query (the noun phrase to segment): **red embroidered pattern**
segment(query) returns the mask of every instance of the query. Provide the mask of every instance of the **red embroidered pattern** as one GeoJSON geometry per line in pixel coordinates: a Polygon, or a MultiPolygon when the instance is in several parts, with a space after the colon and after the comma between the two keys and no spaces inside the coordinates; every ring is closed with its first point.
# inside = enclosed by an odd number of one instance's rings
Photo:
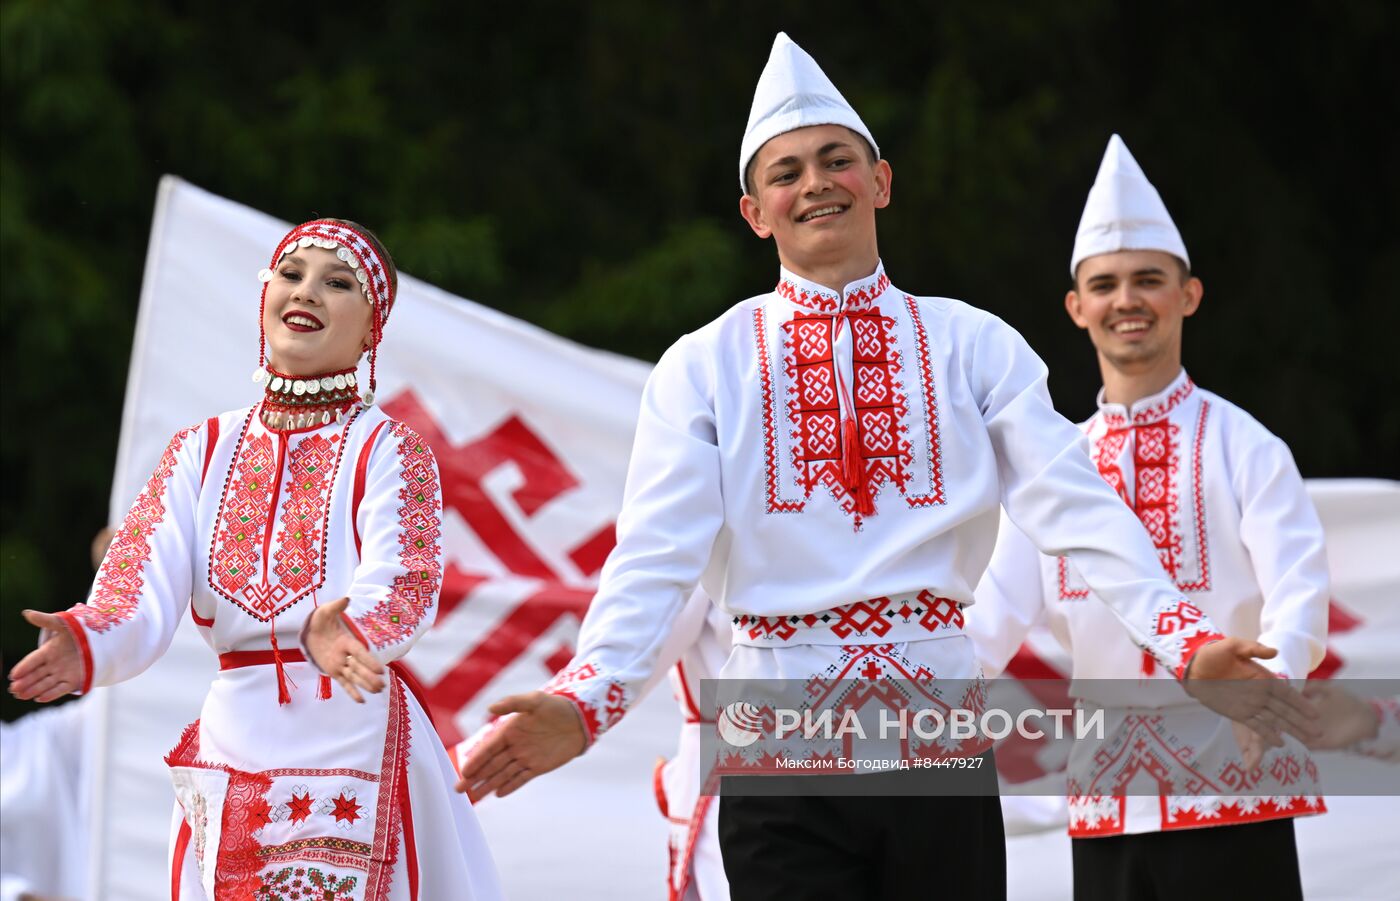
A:
{"type": "MultiPolygon", "coordinates": [[[[1161,565],[1182,591],[1206,591],[1211,586],[1204,495],[1202,447],[1211,404],[1202,400],[1192,447],[1191,471],[1195,554],[1187,555],[1180,523],[1180,495],[1177,490],[1179,463],[1179,427],[1167,421],[1146,423],[1143,412],[1133,418],[1141,423],[1109,430],[1094,443],[1094,462],[1101,476],[1136,513],[1157,549],[1161,565]],[[1134,490],[1130,492],[1119,461],[1130,439],[1133,446],[1134,490]],[[1193,559],[1199,563],[1193,573],[1187,565],[1193,559]]],[[[1061,557],[1057,561],[1060,600],[1078,600],[1088,597],[1089,591],[1081,585],[1072,585],[1067,559],[1061,557]]],[[[1173,408],[1191,391],[1189,381],[1170,398],[1152,409],[1173,408]]],[[[1105,417],[1105,421],[1127,422],[1121,417],[1105,417]]]]}
{"type": "Polygon", "coordinates": [[[200,721],[196,720],[186,727],[175,747],[164,759],[169,767],[195,767],[226,772],[228,779],[222,811],[220,840],[217,855],[215,880],[221,891],[228,890],[233,898],[250,897],[258,884],[257,872],[261,865],[259,854],[260,843],[254,835],[267,821],[258,815],[267,811],[266,797],[273,783],[265,774],[248,772],[199,759],[199,735],[200,721]]]}
{"type": "Polygon", "coordinates": [[[1085,837],[1115,835],[1121,834],[1125,826],[1125,796],[1086,796],[1071,793],[1068,799],[1069,817],[1069,833],[1071,837],[1085,837]]]}
{"type": "Polygon", "coordinates": [[[221,595],[241,605],[239,595],[260,574],[261,550],[268,513],[268,506],[276,479],[274,448],[270,436],[262,434],[249,439],[247,433],[252,417],[251,411],[245,423],[225,480],[210,559],[209,584],[221,595]]]}
{"type": "Polygon", "coordinates": [[[390,431],[396,437],[403,485],[399,492],[400,551],[398,561],[404,572],[395,578],[389,588],[388,597],[355,621],[372,647],[379,648],[401,641],[415,632],[423,618],[435,606],[440,589],[442,564],[439,483],[434,456],[424,441],[404,423],[393,421],[390,431]]]}
{"type": "Polygon", "coordinates": [[[930,633],[947,628],[961,629],[965,623],[962,605],[952,599],[936,596],[927,590],[922,590],[912,606],[907,600],[895,603],[888,596],[860,601],[823,611],[802,615],[760,617],[746,614],[735,617],[731,622],[734,628],[754,641],[761,640],[789,641],[804,631],[815,629],[825,630],[839,638],[862,637],[882,637],[889,633],[895,622],[907,623],[916,622],[930,633]]]}
{"type": "Polygon", "coordinates": [[[393,869],[398,857],[400,830],[411,830],[411,824],[403,824],[404,792],[407,786],[406,773],[410,750],[411,727],[403,682],[398,678],[392,678],[387,732],[382,760],[375,825],[374,849],[375,853],[366,882],[365,901],[382,901],[389,898],[393,869]]]}
{"type": "Polygon", "coordinates": [[[252,897],[256,901],[299,901],[303,899],[316,899],[320,901],[354,901],[354,890],[358,882],[358,876],[341,876],[328,872],[322,872],[319,868],[293,867],[289,866],[275,872],[263,875],[259,886],[252,897]]]}
{"type": "MultiPolygon", "coordinates": [[[[775,290],[781,296],[793,304],[824,314],[835,314],[842,309],[841,298],[831,293],[804,289],[785,279],[779,282],[775,290]]],[[[861,311],[871,309],[876,299],[888,288],[890,283],[888,278],[882,270],[870,286],[855,290],[847,295],[845,307],[847,311],[861,311]]]]}
{"type": "MultiPolygon", "coordinates": [[[[1192,477],[1193,481],[1192,494],[1194,506],[1194,521],[1196,540],[1196,553],[1199,564],[1197,579],[1187,582],[1178,581],[1178,587],[1184,591],[1205,591],[1211,588],[1209,557],[1209,547],[1207,538],[1202,467],[1203,454],[1202,449],[1210,406],[1208,401],[1202,400],[1193,446],[1192,477]]],[[[1180,547],[1178,538],[1178,563],[1180,560],[1180,547]]],[[[1174,508],[1176,496],[1173,492],[1174,508]]],[[[1177,516],[1175,508],[1172,513],[1177,516]]]]}
{"type": "Polygon", "coordinates": [[[624,687],[616,681],[607,681],[601,705],[585,698],[584,695],[593,695],[596,690],[579,691],[590,687],[589,682],[598,678],[601,673],[593,663],[584,663],[556,674],[544,687],[544,691],[570,700],[580,712],[590,745],[600,736],[621,719],[630,704],[624,687]]]}
{"type": "Polygon", "coordinates": [[[763,419],[766,486],[766,508],[768,513],[801,512],[805,505],[802,500],[786,501],[781,499],[778,485],[777,434],[774,409],[775,405],[769,352],[766,333],[764,308],[754,309],[754,329],[757,348],[757,358],[763,395],[763,419]]]}
{"type": "Polygon", "coordinates": [[[266,433],[248,436],[256,406],[245,421],[225,481],[210,547],[209,587],[264,623],[322,586],[325,580],[326,534],[329,526],[330,500],[347,443],[346,434],[361,411],[351,413],[339,432],[328,437],[312,432],[297,440],[284,435],[285,474],[279,470],[280,458],[271,436],[266,433]],[[287,499],[281,503],[280,527],[270,562],[262,557],[269,548],[269,516],[284,491],[287,499]]]}
{"type": "Polygon", "coordinates": [[[784,368],[789,380],[789,417],[792,423],[792,455],[801,492],[808,498],[819,484],[827,490],[859,527],[862,519],[841,475],[844,456],[856,453],[864,462],[864,476],[873,501],[885,484],[893,482],[903,494],[908,481],[913,449],[906,437],[907,400],[899,380],[900,360],[893,333],[893,321],[872,306],[868,311],[831,316],[798,312],[785,324],[784,368]],[[844,322],[852,329],[853,405],[859,449],[844,448],[839,384],[834,357],[834,340],[839,324],[844,322]]]}
{"type": "Polygon", "coordinates": [[[1174,796],[1163,799],[1163,818],[1162,827],[1164,831],[1210,826],[1232,825],[1322,813],[1326,812],[1326,805],[1321,797],[1314,795],[1295,795],[1293,796],[1205,797],[1179,798],[1174,796]]]}
{"type": "MultiPolygon", "coordinates": [[[[1183,382],[1158,404],[1139,411],[1131,416],[1131,420],[1134,425],[1149,424],[1164,419],[1183,401],[1193,392],[1195,385],[1188,375],[1183,382]]],[[[1115,412],[1105,412],[1104,417],[1107,424],[1112,430],[1126,428],[1129,423],[1127,418],[1115,412]]]]}
{"type": "Polygon", "coordinates": [[[280,585],[293,595],[298,595],[320,580],[324,551],[324,530],[328,513],[329,487],[342,444],[338,435],[327,438],[318,433],[303,438],[289,462],[286,484],[287,498],[282,507],[281,530],[278,535],[278,549],[274,554],[273,571],[280,585]]]}
{"type": "Polygon", "coordinates": [[[937,406],[927,333],[914,297],[906,295],[905,300],[914,330],[925,413],[925,429],[928,437],[927,448],[930,488],[926,495],[907,495],[905,499],[910,507],[918,507],[943,504],[945,500],[941,469],[941,451],[939,439],[937,406]]]}
{"type": "Polygon", "coordinates": [[[151,536],[166,513],[163,499],[176,464],[176,456],[188,437],[198,431],[199,425],[179,431],[170,441],[150,478],[136,499],[115,536],[102,564],[96,586],[86,604],[75,605],[70,612],[87,628],[100,634],[134,615],[144,583],[143,568],[151,554],[151,536]]]}

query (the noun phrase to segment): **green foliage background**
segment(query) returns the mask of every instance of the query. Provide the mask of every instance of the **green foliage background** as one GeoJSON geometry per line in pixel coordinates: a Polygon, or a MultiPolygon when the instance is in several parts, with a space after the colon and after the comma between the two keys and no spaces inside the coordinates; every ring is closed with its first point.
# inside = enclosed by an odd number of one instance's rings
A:
{"type": "Polygon", "coordinates": [[[1400,272],[1396,7],[1384,0],[1299,4],[1039,2],[857,4],[661,2],[454,4],[416,0],[358,6],[71,0],[6,0],[0,7],[0,335],[4,348],[0,558],[0,622],[7,665],[34,642],[18,610],[61,608],[81,598],[91,577],[87,542],[104,523],[129,349],[156,183],[164,172],[292,221],[322,214],[352,217],[378,230],[406,272],[589,344],[652,360],[677,336],[774,283],[776,256],[738,220],[734,162],[757,76],[780,27],[813,53],[865,118],[895,169],[894,204],[880,216],[882,255],[897,285],[919,293],[957,296],[994,311],[1022,330],[1051,367],[1056,402],[1071,419],[1087,416],[1099,381],[1092,352],[1061,310],[1073,231],[1108,135],[1120,131],[1171,208],[1207,288],[1205,306],[1187,328],[1186,361],[1196,380],[1246,407],[1291,445],[1305,476],[1396,476],[1400,457],[1395,273],[1400,272]]]}

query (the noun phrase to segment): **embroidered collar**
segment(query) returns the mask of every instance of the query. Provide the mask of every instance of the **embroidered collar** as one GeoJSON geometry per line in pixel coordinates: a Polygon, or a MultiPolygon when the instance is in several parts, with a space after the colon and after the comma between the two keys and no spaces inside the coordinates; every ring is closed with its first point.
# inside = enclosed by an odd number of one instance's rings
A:
{"type": "Polygon", "coordinates": [[[1195,385],[1183,368],[1173,382],[1160,392],[1135,402],[1129,410],[1123,405],[1106,402],[1102,387],[1098,393],[1097,402],[1099,410],[1109,428],[1122,428],[1128,425],[1145,425],[1161,421],[1174,409],[1191,395],[1195,385]]]}
{"type": "Polygon", "coordinates": [[[775,290],[779,295],[795,305],[821,313],[859,312],[869,310],[890,285],[882,263],[878,263],[873,273],[866,277],[846,284],[841,296],[825,287],[795,274],[780,266],[780,280],[775,290]]]}

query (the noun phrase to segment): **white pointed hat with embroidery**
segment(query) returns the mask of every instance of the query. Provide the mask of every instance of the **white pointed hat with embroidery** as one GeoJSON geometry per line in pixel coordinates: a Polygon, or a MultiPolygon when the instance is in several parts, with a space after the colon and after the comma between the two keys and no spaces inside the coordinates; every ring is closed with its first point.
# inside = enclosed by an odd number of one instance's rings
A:
{"type": "Polygon", "coordinates": [[[1093,256],[1125,250],[1149,250],[1166,252],[1177,257],[1189,266],[1189,258],[1181,236],[1158,193],[1119,136],[1115,133],[1110,139],[1082,215],[1075,241],[1070,268],[1072,279],[1083,260],[1093,256]]]}
{"type": "Polygon", "coordinates": [[[854,109],[843,97],[813,58],[781,31],[776,37],[767,63],[759,78],[739,157],[739,178],[741,191],[746,191],[745,172],[750,162],[761,147],[772,138],[799,128],[818,125],[839,125],[849,128],[868,141],[878,157],[878,146],[870,132],[854,109]]]}

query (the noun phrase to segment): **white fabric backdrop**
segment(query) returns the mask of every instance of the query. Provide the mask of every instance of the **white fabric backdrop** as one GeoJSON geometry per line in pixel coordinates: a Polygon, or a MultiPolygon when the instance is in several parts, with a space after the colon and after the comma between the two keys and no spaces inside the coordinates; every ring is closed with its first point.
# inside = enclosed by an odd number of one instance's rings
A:
{"type": "MultiPolygon", "coordinates": [[[[461,734],[480,724],[485,703],[505,693],[536,687],[566,656],[608,545],[647,365],[574,344],[405,276],[380,358],[381,399],[433,442],[443,469],[449,573],[439,622],[406,659],[429,687],[437,716],[461,734]]],[[[118,522],[173,432],[221,410],[248,405],[259,395],[249,376],[256,362],[256,275],[288,225],[167,176],[158,195],[111,501],[111,519],[118,522]]],[[[509,894],[516,899],[664,898],[665,829],[651,796],[651,762],[674,747],[679,719],[669,699],[655,693],[582,760],[539,780],[510,799],[487,801],[479,810],[509,894]]],[[[161,757],[195,716],[214,668],[213,656],[191,627],[182,627],[166,657],[143,676],[84,701],[84,772],[89,780],[87,897],[125,900],[161,898],[171,792],[161,757]]],[[[1310,484],[1326,524],[1339,601],[1332,644],[1341,675],[1400,678],[1400,555],[1400,485],[1374,482],[1310,484]]],[[[1400,862],[1361,835],[1400,834],[1400,799],[1332,799],[1333,813],[1299,825],[1304,875],[1310,898],[1364,898],[1400,885],[1400,862]]],[[[1011,801],[1010,816],[1027,811],[1018,826],[1050,830],[1007,840],[1011,898],[1068,898],[1069,844],[1053,814],[1011,801]]],[[[1054,666],[1057,653],[1039,636],[1028,648],[1054,666]]],[[[13,815],[18,795],[7,789],[7,811],[13,815]]]]}

